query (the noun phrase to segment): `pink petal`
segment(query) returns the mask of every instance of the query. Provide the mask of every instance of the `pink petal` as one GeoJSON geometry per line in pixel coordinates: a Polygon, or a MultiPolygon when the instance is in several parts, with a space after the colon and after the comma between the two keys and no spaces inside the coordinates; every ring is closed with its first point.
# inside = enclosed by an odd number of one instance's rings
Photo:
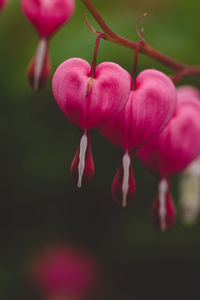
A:
{"type": "Polygon", "coordinates": [[[145,165],[151,170],[165,177],[175,173],[180,172],[190,164],[200,153],[200,103],[196,100],[191,99],[190,101],[180,101],[177,106],[175,114],[169,124],[160,135],[156,137],[149,143],[144,147],[137,151],[136,154],[145,165]]]}
{"type": "Polygon", "coordinates": [[[177,87],[177,93],[178,101],[186,101],[184,100],[189,101],[191,99],[195,99],[200,100],[200,94],[199,90],[192,86],[188,85],[185,85],[177,87]]]}
{"type": "Polygon", "coordinates": [[[50,35],[54,33],[59,27],[69,20],[72,15],[74,10],[75,4],[74,0],[23,0],[21,1],[23,11],[26,16],[40,34],[40,35],[45,37],[50,35]]]}

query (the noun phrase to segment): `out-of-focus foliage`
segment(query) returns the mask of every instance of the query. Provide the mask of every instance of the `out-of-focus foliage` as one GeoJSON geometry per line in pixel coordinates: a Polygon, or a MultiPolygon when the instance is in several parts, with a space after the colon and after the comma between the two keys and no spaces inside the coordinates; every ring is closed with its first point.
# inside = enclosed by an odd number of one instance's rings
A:
{"type": "MultiPolygon", "coordinates": [[[[137,194],[133,203],[127,209],[121,209],[114,204],[110,190],[111,183],[120,158],[120,152],[107,143],[98,133],[93,133],[93,150],[96,168],[96,174],[89,186],[81,191],[77,190],[71,178],[69,168],[79,140],[79,131],[72,127],[56,105],[51,92],[51,81],[40,94],[34,94],[28,85],[26,78],[26,69],[37,45],[37,34],[22,14],[19,0],[11,0],[0,16],[0,98],[1,102],[0,119],[0,127],[1,145],[0,150],[1,172],[0,229],[1,235],[0,266],[0,299],[36,299],[23,281],[30,255],[43,244],[56,241],[68,243],[87,249],[102,262],[108,279],[104,292],[104,299],[142,299],[145,295],[151,298],[157,293],[163,296],[171,296],[172,291],[179,297],[188,295],[188,299],[193,299],[198,286],[200,262],[199,254],[200,248],[200,222],[194,228],[185,228],[178,219],[173,230],[166,234],[159,234],[151,224],[150,209],[156,190],[156,179],[148,173],[138,161],[133,160],[137,185],[137,194]]],[[[146,41],[159,50],[174,58],[186,63],[200,65],[199,17],[200,5],[199,0],[169,0],[112,0],[106,1],[92,0],[94,4],[114,31],[133,40],[137,40],[135,27],[137,18],[145,11],[149,14],[142,22],[145,29],[144,33],[146,41]]],[[[77,0],[75,15],[68,24],[58,31],[51,41],[51,54],[53,71],[64,60],[71,57],[81,57],[91,62],[95,37],[84,24],[83,15],[86,10],[81,1],[77,0]]],[[[115,61],[131,72],[133,57],[131,50],[101,40],[98,61],[115,61]]],[[[157,68],[169,74],[173,72],[141,54],[139,58],[139,70],[146,68],[157,68]]],[[[188,77],[181,82],[192,84],[200,89],[200,77],[188,77]]],[[[172,181],[174,202],[178,202],[177,177],[172,181]]],[[[88,12],[89,18],[94,26],[98,27],[88,12]]]]}

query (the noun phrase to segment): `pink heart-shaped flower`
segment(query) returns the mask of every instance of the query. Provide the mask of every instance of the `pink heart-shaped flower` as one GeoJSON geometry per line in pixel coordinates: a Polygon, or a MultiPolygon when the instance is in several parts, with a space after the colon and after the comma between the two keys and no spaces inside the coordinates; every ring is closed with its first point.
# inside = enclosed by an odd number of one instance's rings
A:
{"type": "Polygon", "coordinates": [[[136,78],[136,89],[130,92],[129,100],[123,110],[113,119],[101,128],[100,131],[111,143],[124,149],[124,154],[118,170],[112,184],[112,193],[115,201],[125,207],[131,199],[133,199],[135,192],[135,185],[131,162],[131,151],[140,147],[155,135],[159,133],[167,124],[171,118],[174,112],[176,104],[177,96],[175,87],[171,80],[164,74],[155,70],[145,70],[136,78]]]}
{"type": "Polygon", "coordinates": [[[107,62],[102,63],[96,67],[94,79],[90,77],[91,67],[85,60],[77,58],[72,58],[62,63],[55,72],[52,83],[52,88],[55,99],[58,105],[67,117],[71,123],[85,130],[89,130],[100,126],[112,118],[118,113],[120,112],[127,102],[130,91],[131,79],[129,73],[115,63],[107,62]]]}
{"type": "Polygon", "coordinates": [[[140,73],[136,80],[136,90],[131,91],[128,102],[123,110],[113,119],[100,129],[102,135],[115,145],[129,151],[136,149],[140,147],[155,135],[162,131],[172,117],[176,104],[176,90],[174,85],[170,79],[164,74],[156,70],[150,70],[146,70],[140,73]]]}
{"type": "Polygon", "coordinates": [[[108,62],[102,63],[96,67],[94,76],[91,76],[91,66],[85,60],[77,58],[74,58],[67,60],[59,66],[54,75],[52,83],[52,88],[55,99],[58,105],[72,124],[81,128],[83,132],[76,154],[71,167],[71,173],[78,183],[78,187],[81,187],[83,178],[85,181],[92,178],[94,174],[94,166],[91,148],[90,137],[88,131],[92,129],[100,126],[111,119],[120,112],[127,102],[130,91],[131,83],[131,79],[129,73],[115,63],[108,62]]]}
{"type": "Polygon", "coordinates": [[[190,164],[200,153],[200,101],[192,98],[187,101],[184,99],[183,101],[179,101],[177,105],[176,111],[172,119],[168,125],[160,135],[156,137],[149,143],[144,147],[137,151],[136,154],[145,165],[151,170],[164,177],[167,177],[178,172],[180,172],[190,164]]]}
{"type": "Polygon", "coordinates": [[[50,35],[54,33],[60,26],[69,20],[72,15],[74,10],[75,4],[74,0],[22,0],[21,5],[22,3],[22,9],[25,15],[28,19],[34,26],[41,36],[45,37],[50,35]]]}

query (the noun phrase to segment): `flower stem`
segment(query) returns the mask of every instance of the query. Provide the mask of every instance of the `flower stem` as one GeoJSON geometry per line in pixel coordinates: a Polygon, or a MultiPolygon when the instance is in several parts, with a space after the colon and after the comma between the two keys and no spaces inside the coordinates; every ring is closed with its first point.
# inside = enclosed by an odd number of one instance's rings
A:
{"type": "Polygon", "coordinates": [[[143,40],[139,40],[141,41],[138,41],[135,49],[134,60],[133,68],[132,81],[131,86],[131,90],[135,90],[136,88],[136,79],[137,73],[138,59],[138,55],[140,47],[143,42],[143,40]]]}
{"type": "Polygon", "coordinates": [[[103,38],[104,35],[101,33],[100,32],[97,36],[95,44],[95,47],[93,56],[93,60],[91,70],[90,76],[91,78],[95,78],[95,74],[96,64],[98,51],[99,49],[100,39],[103,38]]]}
{"type": "MultiPolygon", "coordinates": [[[[200,67],[186,65],[167,56],[157,50],[149,45],[146,42],[140,45],[139,53],[140,52],[149,57],[174,70],[178,72],[179,73],[178,80],[187,75],[195,75],[200,76],[200,67]]],[[[125,47],[132,49],[136,49],[137,43],[120,36],[111,30],[99,13],[90,0],[81,0],[93,16],[103,31],[104,33],[104,39],[113,43],[119,44],[125,47]]]]}

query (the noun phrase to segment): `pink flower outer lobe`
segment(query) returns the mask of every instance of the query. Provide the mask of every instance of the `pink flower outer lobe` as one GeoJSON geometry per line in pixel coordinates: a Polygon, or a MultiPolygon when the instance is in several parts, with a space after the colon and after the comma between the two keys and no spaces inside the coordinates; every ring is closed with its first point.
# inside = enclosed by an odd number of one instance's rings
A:
{"type": "Polygon", "coordinates": [[[178,99],[176,100],[181,101],[187,100],[185,101],[187,101],[192,98],[193,99],[197,98],[196,99],[200,100],[200,94],[199,90],[192,86],[188,85],[185,85],[177,87],[177,95],[178,99]]]}
{"type": "Polygon", "coordinates": [[[171,80],[164,74],[156,70],[150,69],[140,73],[136,80],[136,90],[131,91],[128,102],[123,110],[113,119],[100,129],[100,133],[113,144],[122,148],[127,151],[135,150],[140,147],[155,135],[162,131],[170,120],[174,112],[176,104],[177,96],[175,87],[171,80]]]}
{"type": "Polygon", "coordinates": [[[89,130],[100,126],[112,118],[122,110],[128,100],[128,97],[130,92],[131,78],[128,72],[115,63],[109,62],[100,63],[96,68],[94,81],[91,89],[88,95],[88,84],[90,80],[90,75],[91,67],[85,60],[78,58],[73,58],[67,60],[60,65],[53,76],[52,87],[53,94],[58,105],[68,119],[72,124],[85,130],[89,130]]]}
{"type": "Polygon", "coordinates": [[[74,10],[75,4],[74,0],[22,0],[21,5],[22,5],[22,9],[24,13],[27,18],[34,26],[41,36],[45,37],[51,35],[62,25],[69,20],[72,15],[74,10]]]}
{"type": "Polygon", "coordinates": [[[172,119],[168,125],[160,135],[156,137],[152,140],[144,147],[140,149],[136,152],[137,157],[152,171],[164,177],[167,177],[173,174],[180,172],[190,164],[200,153],[200,103],[195,99],[190,98],[187,102],[185,99],[183,101],[179,101],[177,105],[176,111],[172,119]]]}

